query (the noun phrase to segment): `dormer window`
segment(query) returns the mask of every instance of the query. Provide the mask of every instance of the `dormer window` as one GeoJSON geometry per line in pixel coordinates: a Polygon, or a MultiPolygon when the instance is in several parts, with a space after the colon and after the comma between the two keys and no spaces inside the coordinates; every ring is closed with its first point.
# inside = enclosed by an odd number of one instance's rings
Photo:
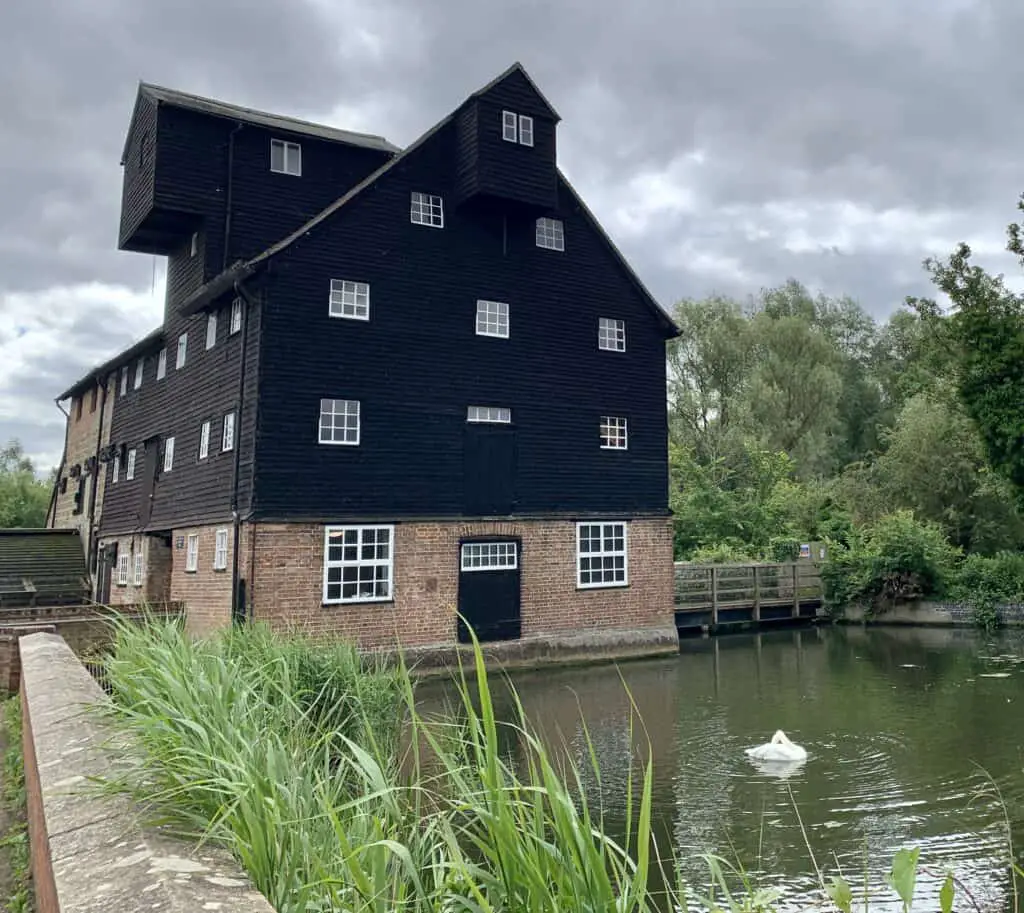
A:
{"type": "Polygon", "coordinates": [[[539,218],[536,223],[536,246],[547,249],[559,251],[565,251],[564,229],[562,220],[547,218],[539,218]]]}
{"type": "Polygon", "coordinates": [[[502,137],[506,142],[517,143],[530,147],[534,146],[534,139],[533,118],[525,115],[520,115],[515,112],[504,110],[502,114],[502,137]]]}
{"type": "Polygon", "coordinates": [[[444,224],[443,207],[443,202],[440,196],[417,192],[411,192],[411,223],[439,228],[443,228],[444,224]]]}
{"type": "Polygon", "coordinates": [[[274,139],[271,142],[271,171],[294,176],[301,176],[302,169],[301,164],[301,149],[300,144],[274,139]]]}

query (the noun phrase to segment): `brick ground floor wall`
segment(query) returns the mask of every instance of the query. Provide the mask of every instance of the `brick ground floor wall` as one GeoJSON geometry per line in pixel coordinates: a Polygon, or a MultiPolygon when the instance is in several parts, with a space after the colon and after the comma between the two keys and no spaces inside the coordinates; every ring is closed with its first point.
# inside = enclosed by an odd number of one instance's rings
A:
{"type": "MultiPolygon", "coordinates": [[[[586,632],[674,628],[672,543],[670,520],[661,518],[626,521],[629,585],[596,589],[577,589],[575,521],[558,520],[458,523],[394,523],[393,601],[341,604],[323,604],[324,526],[320,524],[258,524],[247,530],[241,560],[253,617],[280,629],[291,628],[351,639],[368,648],[400,645],[410,647],[452,644],[456,638],[460,540],[478,537],[506,537],[520,540],[522,637],[527,638],[586,632]]],[[[188,598],[172,588],[172,598],[188,598]]]]}
{"type": "MultiPolygon", "coordinates": [[[[170,586],[170,601],[186,603],[186,628],[192,633],[201,635],[229,625],[231,621],[232,597],[232,574],[234,539],[233,525],[224,524],[176,529],[172,534],[170,586]],[[227,549],[224,568],[215,568],[216,535],[219,530],[226,531],[227,549]],[[197,558],[195,570],[189,570],[187,562],[189,536],[197,536],[197,558]]],[[[240,567],[240,576],[244,576],[244,569],[240,567]]]]}
{"type": "Polygon", "coordinates": [[[128,584],[120,585],[117,562],[109,571],[109,604],[114,606],[164,602],[169,599],[171,563],[171,552],[163,537],[139,533],[127,536],[102,538],[98,544],[101,549],[112,544],[117,543],[118,562],[121,556],[128,556],[128,584]],[[135,569],[136,556],[142,556],[142,576],[140,582],[136,582],[135,569]]]}

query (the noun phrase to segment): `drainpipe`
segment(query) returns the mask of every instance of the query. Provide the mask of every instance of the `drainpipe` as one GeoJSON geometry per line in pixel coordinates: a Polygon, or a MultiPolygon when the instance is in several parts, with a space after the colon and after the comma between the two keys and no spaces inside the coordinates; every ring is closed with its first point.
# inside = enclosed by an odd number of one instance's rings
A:
{"type": "Polygon", "coordinates": [[[52,514],[52,522],[56,524],[56,514],[55,510],[60,481],[66,462],[67,448],[69,432],[70,418],[69,412],[65,411],[59,400],[54,402],[65,418],[65,440],[61,459],[54,482],[51,494],[50,503],[47,514],[48,524],[52,514]]]}
{"type": "MultiPolygon", "coordinates": [[[[102,394],[100,400],[99,416],[94,456],[93,483],[91,487],[88,515],[89,543],[89,553],[87,557],[87,568],[91,574],[96,573],[98,551],[97,542],[97,536],[98,530],[94,522],[101,463],[99,458],[102,447],[102,437],[105,408],[109,383],[109,377],[105,377],[101,384],[102,394]]],[[[100,383],[98,377],[96,382],[100,383]]]]}
{"type": "Polygon", "coordinates": [[[233,164],[235,135],[244,128],[243,122],[238,122],[229,135],[226,188],[225,219],[223,238],[222,261],[221,271],[227,269],[229,258],[229,249],[232,221],[233,193],[233,164]]]}
{"type": "MultiPolygon", "coordinates": [[[[242,340],[238,387],[236,401],[236,419],[234,457],[233,461],[231,506],[233,527],[231,615],[233,620],[238,617],[239,548],[240,538],[240,518],[238,498],[240,467],[240,453],[242,445],[242,424],[248,348],[248,334],[249,314],[255,303],[239,280],[234,283],[234,291],[246,303],[243,310],[241,330],[242,340]]],[[[242,610],[248,615],[246,607],[242,606],[242,610]]]]}

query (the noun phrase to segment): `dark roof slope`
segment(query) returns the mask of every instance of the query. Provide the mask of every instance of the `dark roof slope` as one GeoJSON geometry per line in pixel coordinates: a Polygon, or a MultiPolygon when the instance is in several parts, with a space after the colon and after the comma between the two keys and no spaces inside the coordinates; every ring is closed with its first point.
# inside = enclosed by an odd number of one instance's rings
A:
{"type": "Polygon", "coordinates": [[[58,402],[77,395],[90,387],[92,383],[117,368],[121,364],[129,361],[138,355],[148,352],[164,339],[164,327],[160,326],[139,340],[101,364],[92,369],[56,398],[58,402]]]}
{"type": "Polygon", "coordinates": [[[0,529],[0,606],[24,606],[60,603],[80,603],[89,598],[90,587],[81,537],[78,530],[54,529],[0,529]]]}

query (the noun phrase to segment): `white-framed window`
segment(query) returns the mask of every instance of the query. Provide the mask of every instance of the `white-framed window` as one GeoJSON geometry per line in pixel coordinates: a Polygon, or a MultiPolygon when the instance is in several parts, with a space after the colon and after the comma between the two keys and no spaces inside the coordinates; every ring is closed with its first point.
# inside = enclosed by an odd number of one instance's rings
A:
{"type": "Polygon", "coordinates": [[[525,146],[532,147],[534,144],[533,118],[525,115],[519,115],[519,143],[525,146]]]}
{"type": "Polygon", "coordinates": [[[579,522],[577,526],[577,587],[582,588],[592,588],[628,585],[627,528],[624,522],[579,522]]]}
{"type": "Polygon", "coordinates": [[[537,247],[559,251],[565,251],[564,226],[561,220],[543,217],[536,220],[536,233],[535,238],[537,247]]]}
{"type": "Polygon", "coordinates": [[[126,480],[134,480],[136,461],[136,449],[134,448],[128,451],[127,458],[125,476],[126,480]]]}
{"type": "Polygon", "coordinates": [[[518,139],[517,124],[518,126],[518,117],[515,112],[504,110],[502,113],[502,136],[505,141],[516,143],[518,139]]]}
{"type": "Polygon", "coordinates": [[[509,338],[509,304],[502,302],[483,300],[478,300],[476,314],[476,334],[481,335],[504,338],[509,338]]]}
{"type": "Polygon", "coordinates": [[[117,582],[117,586],[127,586],[129,579],[129,554],[123,554],[118,557],[117,582]]]}
{"type": "Polygon", "coordinates": [[[324,444],[356,445],[360,444],[360,402],[355,400],[335,399],[320,399],[319,443],[324,444]]]}
{"type": "Polygon", "coordinates": [[[302,172],[301,153],[301,146],[296,143],[281,140],[271,139],[271,172],[300,176],[302,172]]]}
{"type": "Polygon", "coordinates": [[[243,302],[241,297],[235,297],[232,302],[230,314],[230,321],[229,334],[233,334],[241,330],[242,320],[242,312],[243,302]]]}
{"type": "Polygon", "coordinates": [[[370,287],[368,283],[346,280],[332,279],[330,285],[329,308],[329,316],[333,317],[363,320],[370,320],[370,287]]]}
{"type": "Polygon", "coordinates": [[[490,423],[507,424],[511,422],[511,412],[510,408],[502,407],[480,406],[469,406],[467,414],[467,422],[472,423],[490,423]]]}
{"type": "Polygon", "coordinates": [[[176,369],[183,369],[186,363],[187,353],[188,334],[187,331],[179,336],[177,345],[176,362],[176,369]]]}
{"type": "Polygon", "coordinates": [[[198,239],[199,237],[198,232],[194,232],[191,237],[190,248],[190,257],[195,257],[198,252],[198,239]]]}
{"type": "Polygon", "coordinates": [[[325,526],[324,557],[323,600],[325,604],[390,601],[393,597],[393,550],[394,526],[325,526]]]}
{"type": "Polygon", "coordinates": [[[211,421],[204,421],[201,426],[199,450],[198,459],[202,460],[207,458],[209,453],[209,446],[211,426],[211,421]]]}
{"type": "Polygon", "coordinates": [[[122,397],[126,396],[128,387],[128,370],[127,366],[121,367],[120,376],[120,396],[122,397]]]}
{"type": "Polygon", "coordinates": [[[191,533],[187,535],[186,546],[186,552],[185,571],[191,573],[195,573],[198,569],[199,534],[191,533]]]}
{"type": "Polygon", "coordinates": [[[512,540],[508,542],[474,543],[464,543],[461,548],[461,571],[481,571],[501,569],[516,569],[518,565],[518,544],[512,540]]]}
{"type": "Polygon", "coordinates": [[[145,360],[143,356],[137,360],[134,376],[133,389],[137,390],[141,388],[143,380],[145,360]]]}
{"type": "Polygon", "coordinates": [[[599,349],[622,352],[626,350],[625,327],[625,320],[601,317],[599,321],[599,349]]]}
{"type": "Polygon", "coordinates": [[[171,471],[173,467],[175,440],[174,436],[169,436],[164,443],[164,451],[163,470],[165,473],[171,471]]]}
{"type": "Polygon", "coordinates": [[[214,347],[216,343],[217,329],[217,314],[214,312],[210,312],[207,317],[206,335],[205,344],[206,349],[208,350],[214,347]]]}
{"type": "Polygon", "coordinates": [[[141,552],[134,555],[134,566],[133,585],[137,587],[143,585],[144,569],[144,557],[141,552]]]}
{"type": "Polygon", "coordinates": [[[112,463],[112,470],[111,483],[115,484],[119,481],[120,465],[120,455],[115,453],[112,463]]]}
{"type": "Polygon", "coordinates": [[[439,228],[443,228],[444,224],[443,203],[441,196],[417,192],[411,192],[411,223],[439,228]]]}
{"type": "Polygon", "coordinates": [[[600,416],[600,445],[602,449],[627,449],[628,445],[627,426],[627,419],[623,417],[611,416],[600,416]]]}
{"type": "Polygon", "coordinates": [[[215,544],[213,566],[213,570],[223,570],[227,568],[228,556],[228,529],[217,529],[215,536],[215,544]]]}
{"type": "Polygon", "coordinates": [[[222,431],[222,451],[233,451],[235,434],[235,412],[229,412],[224,417],[222,431]]]}
{"type": "Polygon", "coordinates": [[[156,376],[157,380],[164,379],[166,375],[167,361],[167,349],[163,347],[158,354],[157,372],[156,376]]]}

